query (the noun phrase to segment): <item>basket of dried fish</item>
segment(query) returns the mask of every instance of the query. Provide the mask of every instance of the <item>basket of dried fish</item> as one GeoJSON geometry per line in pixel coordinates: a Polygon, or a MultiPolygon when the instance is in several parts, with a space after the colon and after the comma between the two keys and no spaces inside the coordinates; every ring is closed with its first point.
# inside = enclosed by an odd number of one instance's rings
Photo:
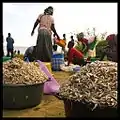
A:
{"type": "Polygon", "coordinates": [[[21,109],[35,106],[39,104],[41,104],[40,103],[42,99],[44,83],[48,80],[47,76],[40,70],[39,65],[36,61],[35,63],[33,62],[29,63],[25,62],[18,58],[15,58],[10,61],[4,62],[3,65],[3,108],[6,109],[21,109]]]}
{"type": "Polygon", "coordinates": [[[90,63],[85,66],[81,67],[81,68],[80,72],[75,74],[71,76],[70,77],[66,82],[61,85],[59,93],[57,95],[58,98],[64,101],[65,111],[67,117],[117,117],[117,73],[117,63],[108,61],[96,61],[91,63],[90,63]]]}

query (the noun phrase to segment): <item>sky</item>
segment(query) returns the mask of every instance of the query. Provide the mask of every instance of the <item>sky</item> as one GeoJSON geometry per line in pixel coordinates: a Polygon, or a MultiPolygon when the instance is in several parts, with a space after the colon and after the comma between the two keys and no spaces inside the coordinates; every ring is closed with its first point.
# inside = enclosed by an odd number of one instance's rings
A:
{"type": "Polygon", "coordinates": [[[109,34],[113,33],[117,33],[117,3],[3,3],[3,31],[4,41],[4,45],[6,45],[6,40],[5,40],[9,32],[10,32],[15,41],[15,46],[26,46],[28,47],[36,44],[37,37],[38,31],[37,32],[37,27],[34,34],[35,35],[31,37],[31,32],[33,28],[34,23],[36,20],[39,14],[43,13],[45,8],[49,6],[53,6],[54,10],[54,14],[53,15],[55,22],[55,26],[58,33],[61,38],[64,33],[67,35],[67,39],[69,40],[71,35],[74,35],[74,33],[83,32],[88,28],[93,29],[91,28],[95,27],[97,31],[95,32],[100,33],[106,32],[109,34]]]}

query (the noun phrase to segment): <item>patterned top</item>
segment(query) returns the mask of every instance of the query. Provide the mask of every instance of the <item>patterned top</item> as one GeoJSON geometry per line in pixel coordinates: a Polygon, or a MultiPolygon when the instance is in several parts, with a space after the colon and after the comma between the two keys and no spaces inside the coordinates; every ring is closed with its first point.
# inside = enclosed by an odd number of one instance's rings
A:
{"type": "Polygon", "coordinates": [[[48,15],[40,14],[37,19],[40,20],[38,31],[40,29],[47,29],[51,36],[52,33],[51,26],[53,23],[54,25],[54,20],[52,16],[50,15],[48,15]]]}

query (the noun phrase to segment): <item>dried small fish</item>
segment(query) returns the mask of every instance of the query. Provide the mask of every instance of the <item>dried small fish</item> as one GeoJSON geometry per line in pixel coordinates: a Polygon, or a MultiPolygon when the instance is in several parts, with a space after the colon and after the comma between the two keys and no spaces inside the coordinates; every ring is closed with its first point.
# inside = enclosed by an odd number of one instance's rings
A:
{"type": "Polygon", "coordinates": [[[109,107],[107,106],[117,107],[117,83],[117,63],[108,61],[97,61],[86,65],[81,68],[80,72],[73,75],[68,78],[68,81],[64,82],[60,88],[60,90],[59,94],[60,98],[65,98],[70,100],[79,101],[84,101],[88,103],[89,104],[94,104],[91,108],[91,110],[94,110],[97,106],[102,107],[109,107]]]}
{"type": "Polygon", "coordinates": [[[14,58],[10,61],[6,61],[8,62],[3,63],[3,83],[6,84],[32,84],[41,83],[45,82],[48,78],[41,70],[39,67],[39,64],[36,62],[31,62],[29,63],[25,62],[19,58],[14,58]]]}

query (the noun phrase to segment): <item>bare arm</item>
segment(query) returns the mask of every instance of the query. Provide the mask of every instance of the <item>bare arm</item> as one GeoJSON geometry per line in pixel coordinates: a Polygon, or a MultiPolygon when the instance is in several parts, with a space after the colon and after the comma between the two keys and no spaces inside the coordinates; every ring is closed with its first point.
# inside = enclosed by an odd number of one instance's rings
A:
{"type": "Polygon", "coordinates": [[[55,25],[53,23],[51,26],[51,29],[57,37],[59,40],[60,38],[57,33],[55,27],[55,25]]]}
{"type": "Polygon", "coordinates": [[[37,19],[34,24],[33,29],[31,33],[31,37],[34,33],[34,31],[38,24],[39,24],[40,20],[37,19]]]}

